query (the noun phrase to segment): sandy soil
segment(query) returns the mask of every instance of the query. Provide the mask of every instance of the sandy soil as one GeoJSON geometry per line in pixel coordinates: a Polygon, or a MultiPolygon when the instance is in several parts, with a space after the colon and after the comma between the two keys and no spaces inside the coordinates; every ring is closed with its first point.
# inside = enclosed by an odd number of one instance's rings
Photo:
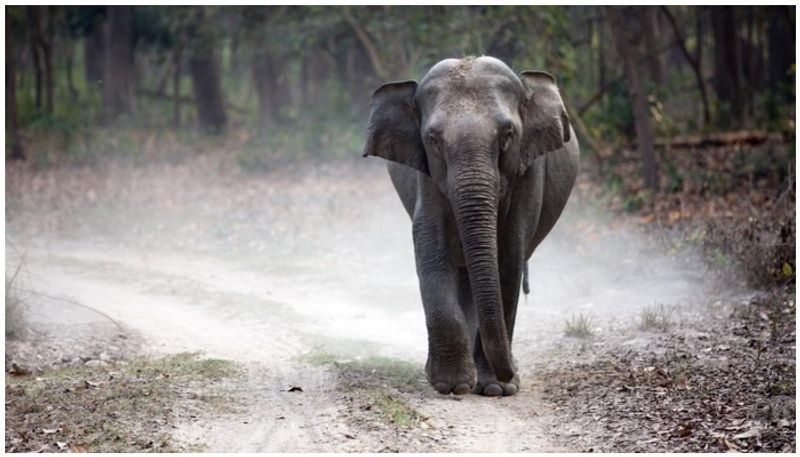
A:
{"type": "Polygon", "coordinates": [[[492,399],[471,395],[460,398],[440,396],[427,387],[405,388],[388,378],[382,387],[418,412],[424,419],[407,428],[387,423],[367,408],[353,408],[369,400],[354,397],[334,364],[311,362],[315,354],[356,361],[377,357],[408,362],[422,369],[427,342],[412,252],[410,224],[379,160],[287,166],[266,174],[248,174],[226,166],[224,160],[204,156],[183,164],[136,167],[110,164],[101,168],[39,171],[8,169],[6,189],[6,269],[23,262],[31,298],[27,314],[33,325],[58,340],[78,328],[107,328],[111,320],[141,341],[143,352],[158,354],[192,351],[243,363],[248,375],[229,384],[230,391],[247,405],[243,413],[204,417],[183,424],[173,434],[178,441],[205,446],[208,451],[504,451],[584,450],[554,439],[550,431],[558,416],[554,405],[544,401],[539,370],[551,361],[585,360],[581,342],[563,336],[565,320],[578,313],[592,317],[593,346],[608,344],[644,347],[653,335],[637,330],[642,309],[657,304],[675,306],[676,323],[689,323],[707,313],[709,303],[734,292],[708,282],[701,262],[685,249],[670,252],[588,202],[573,199],[563,219],[531,260],[532,295],[521,299],[514,350],[522,372],[522,391],[516,397],[492,399]]]}

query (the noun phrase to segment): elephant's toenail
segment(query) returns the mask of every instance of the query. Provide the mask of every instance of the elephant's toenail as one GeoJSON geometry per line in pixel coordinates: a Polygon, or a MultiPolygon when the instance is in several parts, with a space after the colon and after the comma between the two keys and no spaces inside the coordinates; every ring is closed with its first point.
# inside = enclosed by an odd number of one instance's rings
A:
{"type": "Polygon", "coordinates": [[[450,393],[451,391],[449,385],[445,383],[437,383],[433,386],[438,393],[446,395],[450,393]]]}
{"type": "Polygon", "coordinates": [[[503,387],[503,394],[506,396],[516,395],[518,388],[515,384],[510,383],[506,383],[503,387]]]}
{"type": "Polygon", "coordinates": [[[469,385],[465,383],[460,383],[462,384],[458,384],[453,390],[454,395],[463,395],[468,393],[472,390],[471,389],[469,385]]]}
{"type": "Polygon", "coordinates": [[[503,394],[503,390],[502,389],[498,384],[494,383],[490,383],[484,388],[483,393],[485,396],[494,397],[499,396],[503,394]]]}

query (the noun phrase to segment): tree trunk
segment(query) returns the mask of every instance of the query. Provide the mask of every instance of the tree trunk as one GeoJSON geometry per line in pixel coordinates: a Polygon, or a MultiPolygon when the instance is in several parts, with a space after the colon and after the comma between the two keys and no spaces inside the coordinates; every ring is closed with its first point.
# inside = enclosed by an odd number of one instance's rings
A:
{"type": "Polygon", "coordinates": [[[78,100],[79,95],[75,83],[73,75],[74,65],[74,54],[75,44],[72,39],[67,39],[65,45],[65,62],[66,66],[65,71],[65,75],[70,101],[74,103],[78,100]]]}
{"type": "Polygon", "coordinates": [[[110,6],[108,10],[108,27],[105,50],[105,67],[103,85],[103,100],[105,119],[112,120],[121,115],[130,114],[134,111],[134,74],[133,25],[133,11],[131,6],[110,6]]]}
{"type": "Polygon", "coordinates": [[[85,79],[89,88],[98,88],[104,79],[105,43],[105,22],[95,24],[93,28],[84,39],[84,61],[85,79]]]}
{"type": "Polygon", "coordinates": [[[181,101],[180,88],[182,64],[182,57],[181,59],[182,49],[181,44],[177,43],[174,48],[173,53],[173,125],[177,127],[181,125],[181,101]]]}
{"type": "Polygon", "coordinates": [[[790,6],[770,7],[767,36],[768,46],[768,80],[774,94],[786,101],[793,101],[795,76],[791,71],[795,56],[795,31],[792,26],[795,22],[794,6],[790,6]]]}
{"type": "Polygon", "coordinates": [[[41,31],[41,24],[40,20],[39,7],[33,6],[26,6],[26,14],[28,25],[29,39],[29,43],[34,71],[35,85],[35,106],[38,112],[42,109],[43,103],[43,79],[42,66],[39,47],[41,31]]]}
{"type": "MultiPolygon", "coordinates": [[[[606,66],[606,30],[606,24],[603,15],[599,13],[598,25],[597,29],[599,35],[598,39],[599,43],[598,56],[598,92],[604,91],[607,83],[606,66]]],[[[602,10],[599,11],[602,13],[602,10]]]]}
{"type": "Polygon", "coordinates": [[[5,94],[6,100],[5,111],[9,144],[7,145],[10,150],[9,160],[24,160],[25,156],[21,138],[19,117],[18,114],[16,78],[17,74],[15,53],[14,46],[14,35],[11,29],[10,21],[6,21],[5,38],[5,94]]]}
{"type": "Polygon", "coordinates": [[[661,47],[660,38],[662,34],[660,30],[660,22],[657,7],[651,6],[643,7],[644,25],[644,46],[646,51],[648,71],[650,75],[651,80],[657,84],[663,84],[666,80],[666,73],[661,54],[661,47]]]}
{"type": "Polygon", "coordinates": [[[274,94],[275,90],[270,56],[265,53],[261,53],[254,57],[252,69],[253,75],[253,81],[259,101],[259,128],[261,133],[265,133],[276,121],[274,94]]]}
{"type": "Polygon", "coordinates": [[[662,6],[661,9],[671,26],[677,41],[677,43],[687,61],[690,65],[694,73],[696,84],[700,92],[703,109],[703,114],[704,126],[710,125],[710,111],[705,82],[702,75],[701,57],[702,55],[702,45],[701,22],[699,18],[697,20],[697,46],[696,57],[692,56],[688,49],[682,34],[675,18],[667,6],[662,6]]]}
{"type": "Polygon", "coordinates": [[[201,52],[195,52],[189,61],[196,108],[200,127],[212,133],[221,133],[227,122],[223,99],[218,56],[212,48],[201,52]]]}
{"type": "Polygon", "coordinates": [[[627,79],[631,106],[633,111],[637,145],[642,158],[643,174],[645,186],[654,193],[658,191],[658,168],[655,156],[654,139],[646,97],[640,77],[625,30],[626,18],[630,18],[630,14],[623,12],[621,7],[607,7],[611,22],[611,26],[618,52],[623,61],[624,71],[627,79]]]}
{"type": "Polygon", "coordinates": [[[720,110],[723,115],[720,120],[724,127],[739,127],[742,121],[745,107],[742,83],[742,63],[740,41],[737,34],[738,27],[737,8],[732,6],[721,6],[719,7],[711,7],[711,14],[714,36],[714,51],[715,87],[718,98],[722,105],[720,110]]]}
{"type": "Polygon", "coordinates": [[[42,51],[44,63],[45,101],[45,110],[48,114],[52,115],[54,111],[55,83],[55,73],[53,49],[54,37],[54,12],[52,6],[43,7],[47,13],[47,19],[45,33],[39,35],[41,39],[40,44],[42,51]]]}

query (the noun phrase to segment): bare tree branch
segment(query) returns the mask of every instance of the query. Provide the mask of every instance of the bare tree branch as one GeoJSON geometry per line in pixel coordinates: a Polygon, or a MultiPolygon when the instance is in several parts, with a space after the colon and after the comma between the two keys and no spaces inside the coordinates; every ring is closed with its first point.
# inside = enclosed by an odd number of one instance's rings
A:
{"type": "Polygon", "coordinates": [[[353,30],[357,37],[364,47],[368,55],[376,74],[383,80],[388,80],[390,76],[382,62],[378,51],[372,39],[367,32],[352,15],[349,10],[345,10],[343,18],[353,30]]]}
{"type": "MultiPolygon", "coordinates": [[[[710,125],[710,113],[707,95],[706,87],[702,77],[699,61],[700,51],[697,59],[693,57],[686,46],[686,43],[682,35],[675,18],[667,6],[663,5],[660,8],[670,24],[676,37],[676,40],[683,54],[693,70],[702,99],[704,115],[704,125],[710,125]]],[[[698,51],[702,48],[701,43],[698,43],[698,51]]]]}

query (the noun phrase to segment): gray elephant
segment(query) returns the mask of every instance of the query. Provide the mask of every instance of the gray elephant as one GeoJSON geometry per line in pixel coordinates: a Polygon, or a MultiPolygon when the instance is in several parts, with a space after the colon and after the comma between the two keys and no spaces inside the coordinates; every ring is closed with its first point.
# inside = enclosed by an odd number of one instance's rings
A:
{"type": "Polygon", "coordinates": [[[579,149],[554,77],[543,71],[523,71],[519,77],[499,59],[485,56],[477,58],[446,59],[433,66],[418,85],[415,81],[392,82],[379,87],[372,96],[364,155],[387,158],[390,177],[412,221],[416,265],[428,333],[428,359],[426,365],[427,379],[440,394],[465,394],[471,391],[488,396],[514,395],[519,387],[519,377],[511,349],[521,281],[529,257],[558,220],[576,179],[579,149]]]}

